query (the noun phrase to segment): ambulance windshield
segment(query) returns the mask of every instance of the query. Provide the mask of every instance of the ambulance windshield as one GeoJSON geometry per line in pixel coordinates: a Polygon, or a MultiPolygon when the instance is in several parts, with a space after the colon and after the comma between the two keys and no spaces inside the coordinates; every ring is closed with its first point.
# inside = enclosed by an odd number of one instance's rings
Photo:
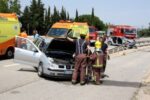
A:
{"type": "Polygon", "coordinates": [[[48,36],[57,36],[57,37],[61,36],[65,36],[67,34],[68,30],[69,29],[61,28],[51,28],[48,33],[48,36]]]}

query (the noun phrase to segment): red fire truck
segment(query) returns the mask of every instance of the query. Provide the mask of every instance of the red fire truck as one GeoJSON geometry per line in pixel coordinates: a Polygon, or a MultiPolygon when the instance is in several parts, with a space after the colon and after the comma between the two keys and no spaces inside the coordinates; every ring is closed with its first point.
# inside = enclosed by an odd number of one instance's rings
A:
{"type": "Polygon", "coordinates": [[[124,39],[128,40],[126,39],[132,40],[136,38],[137,36],[137,29],[135,27],[127,25],[113,25],[109,26],[109,27],[107,31],[107,37],[108,35],[111,39],[110,38],[108,42],[110,43],[108,44],[119,45],[124,43],[124,39]]]}
{"type": "Polygon", "coordinates": [[[118,25],[114,26],[110,26],[108,29],[108,31],[111,33],[108,35],[115,36],[120,36],[125,37],[129,39],[133,39],[136,38],[137,34],[136,28],[132,26],[124,25],[118,25]]]}

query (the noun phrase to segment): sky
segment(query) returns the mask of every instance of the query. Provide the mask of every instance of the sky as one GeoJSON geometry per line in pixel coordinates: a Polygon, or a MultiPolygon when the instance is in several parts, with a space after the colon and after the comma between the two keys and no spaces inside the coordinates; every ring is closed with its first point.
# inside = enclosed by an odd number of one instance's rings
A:
{"type": "MultiPolygon", "coordinates": [[[[54,5],[60,10],[62,7],[63,5],[67,12],[69,12],[70,16],[70,17],[74,17],[76,9],[78,10],[79,15],[86,14],[91,14],[92,10],[93,7],[94,9],[95,15],[99,17],[104,23],[109,23],[117,25],[128,25],[135,26],[139,28],[144,28],[149,26],[150,20],[150,0],[41,0],[44,5],[44,6],[46,9],[49,5],[51,8],[51,12],[53,12],[54,5]]],[[[31,4],[31,0],[20,0],[21,5],[21,9],[23,10],[25,6],[29,6],[31,4]]]]}

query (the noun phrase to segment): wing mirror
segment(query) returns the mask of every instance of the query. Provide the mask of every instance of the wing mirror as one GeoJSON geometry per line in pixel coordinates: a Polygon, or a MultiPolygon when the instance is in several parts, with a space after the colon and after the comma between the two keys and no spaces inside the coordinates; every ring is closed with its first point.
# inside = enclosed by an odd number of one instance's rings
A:
{"type": "Polygon", "coordinates": [[[69,36],[70,32],[71,34],[72,29],[69,29],[67,33],[67,36],[69,36]]]}
{"type": "Polygon", "coordinates": [[[34,53],[38,53],[38,50],[34,50],[34,53]]]}

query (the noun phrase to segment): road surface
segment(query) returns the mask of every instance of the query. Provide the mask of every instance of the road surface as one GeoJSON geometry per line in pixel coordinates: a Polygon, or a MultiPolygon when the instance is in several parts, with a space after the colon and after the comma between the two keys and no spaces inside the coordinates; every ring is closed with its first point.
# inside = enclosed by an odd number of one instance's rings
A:
{"type": "Polygon", "coordinates": [[[102,81],[104,81],[102,85],[96,85],[90,84],[82,86],[81,87],[78,83],[77,85],[72,85],[69,80],[54,80],[47,78],[39,78],[37,75],[36,71],[30,66],[23,65],[14,63],[13,60],[9,60],[5,59],[5,60],[0,59],[0,100],[131,100],[135,92],[136,92],[140,85],[143,78],[148,71],[150,71],[150,65],[149,61],[150,53],[150,48],[147,48],[134,53],[131,53],[124,56],[118,56],[111,58],[111,59],[108,63],[106,74],[110,76],[102,81]]]}

